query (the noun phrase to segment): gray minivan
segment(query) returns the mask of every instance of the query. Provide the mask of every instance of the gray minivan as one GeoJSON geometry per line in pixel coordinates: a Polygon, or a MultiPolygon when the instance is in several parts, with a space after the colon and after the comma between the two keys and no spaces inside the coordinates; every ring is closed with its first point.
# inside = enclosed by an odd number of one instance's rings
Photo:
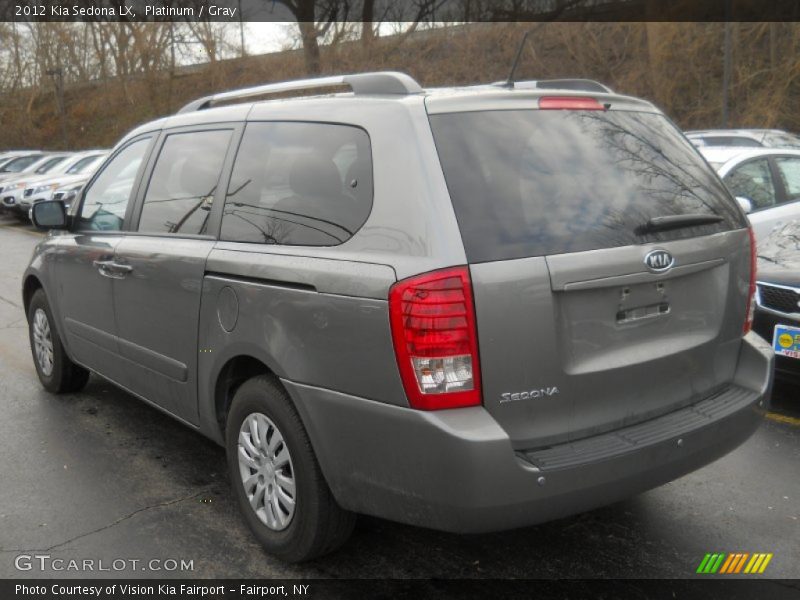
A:
{"type": "Polygon", "coordinates": [[[357,512],[452,532],[481,532],[525,526],[610,503],[674,479],[722,456],[746,440],[758,426],[769,401],[773,356],[770,347],[751,331],[755,246],[744,214],[691,144],[661,112],[644,101],[592,85],[531,82],[426,90],[401,73],[370,73],[268,85],[202,98],[169,117],[141,126],[122,139],[67,212],[57,200],[36,204],[34,222],[53,231],[36,248],[22,285],[34,363],[46,390],[74,393],[94,372],[216,441],[226,448],[234,493],[249,526],[268,551],[288,561],[304,560],[330,551],[347,540],[357,512]],[[253,98],[315,88],[324,94],[253,102],[253,98]]]}

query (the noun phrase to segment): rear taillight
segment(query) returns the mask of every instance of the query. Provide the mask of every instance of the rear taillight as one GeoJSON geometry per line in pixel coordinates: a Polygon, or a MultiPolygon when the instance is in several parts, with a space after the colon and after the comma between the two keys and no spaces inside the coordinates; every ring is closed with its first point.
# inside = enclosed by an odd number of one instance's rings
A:
{"type": "Polygon", "coordinates": [[[752,227],[748,227],[750,251],[750,273],[749,288],[747,297],[746,312],[746,317],[743,332],[748,333],[752,327],[755,305],[756,281],[757,255],[756,241],[752,227]]]}
{"type": "Polygon", "coordinates": [[[417,409],[432,410],[481,405],[480,380],[475,315],[469,272],[467,267],[456,267],[431,272],[401,281],[392,286],[389,293],[389,310],[394,346],[402,381],[411,406],[417,409]]]}
{"type": "Polygon", "coordinates": [[[582,97],[569,97],[546,96],[539,99],[539,109],[550,110],[605,110],[604,106],[594,98],[582,97]]]}

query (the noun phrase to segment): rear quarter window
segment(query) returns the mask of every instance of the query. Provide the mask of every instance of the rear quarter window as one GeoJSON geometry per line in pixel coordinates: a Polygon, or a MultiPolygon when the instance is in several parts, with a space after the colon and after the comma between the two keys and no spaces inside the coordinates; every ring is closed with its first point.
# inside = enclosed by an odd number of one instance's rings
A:
{"type": "Polygon", "coordinates": [[[373,194],[372,163],[369,137],[365,131],[354,126],[321,123],[283,122],[254,122],[248,124],[236,157],[224,207],[220,238],[229,241],[286,245],[333,246],[345,242],[363,225],[371,211],[373,194]]]}
{"type": "Polygon", "coordinates": [[[469,261],[476,262],[556,254],[692,237],[746,226],[743,215],[712,170],[680,132],[662,115],[648,112],[509,110],[430,115],[430,122],[469,261]],[[642,233],[642,227],[651,217],[683,214],[712,214],[722,217],[722,222],[666,231],[642,233]]]}

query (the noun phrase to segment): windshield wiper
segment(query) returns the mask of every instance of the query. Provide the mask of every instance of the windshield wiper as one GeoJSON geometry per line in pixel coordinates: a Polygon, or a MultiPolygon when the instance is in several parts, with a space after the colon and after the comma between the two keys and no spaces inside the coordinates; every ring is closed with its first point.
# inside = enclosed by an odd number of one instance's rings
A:
{"type": "Polygon", "coordinates": [[[650,218],[646,223],[638,227],[636,232],[640,234],[659,231],[663,231],[694,226],[718,223],[725,219],[719,215],[705,214],[683,214],[679,215],[659,216],[650,218]]]}

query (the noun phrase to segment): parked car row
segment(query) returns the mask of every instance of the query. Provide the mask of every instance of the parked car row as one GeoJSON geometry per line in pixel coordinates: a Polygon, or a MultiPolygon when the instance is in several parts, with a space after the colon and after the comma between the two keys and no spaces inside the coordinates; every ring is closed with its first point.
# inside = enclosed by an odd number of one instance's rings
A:
{"type": "Polygon", "coordinates": [[[10,151],[0,154],[0,211],[14,215],[21,219],[28,219],[30,209],[34,203],[55,198],[64,200],[66,206],[100,165],[108,154],[107,150],[98,149],[76,152],[47,152],[32,150],[24,150],[10,151]]]}
{"type": "Polygon", "coordinates": [[[758,247],[757,286],[755,301],[754,331],[771,343],[776,356],[776,374],[797,380],[800,376],[800,137],[778,130],[715,130],[687,132],[687,136],[715,170],[746,213],[752,226],[758,247]]]}

